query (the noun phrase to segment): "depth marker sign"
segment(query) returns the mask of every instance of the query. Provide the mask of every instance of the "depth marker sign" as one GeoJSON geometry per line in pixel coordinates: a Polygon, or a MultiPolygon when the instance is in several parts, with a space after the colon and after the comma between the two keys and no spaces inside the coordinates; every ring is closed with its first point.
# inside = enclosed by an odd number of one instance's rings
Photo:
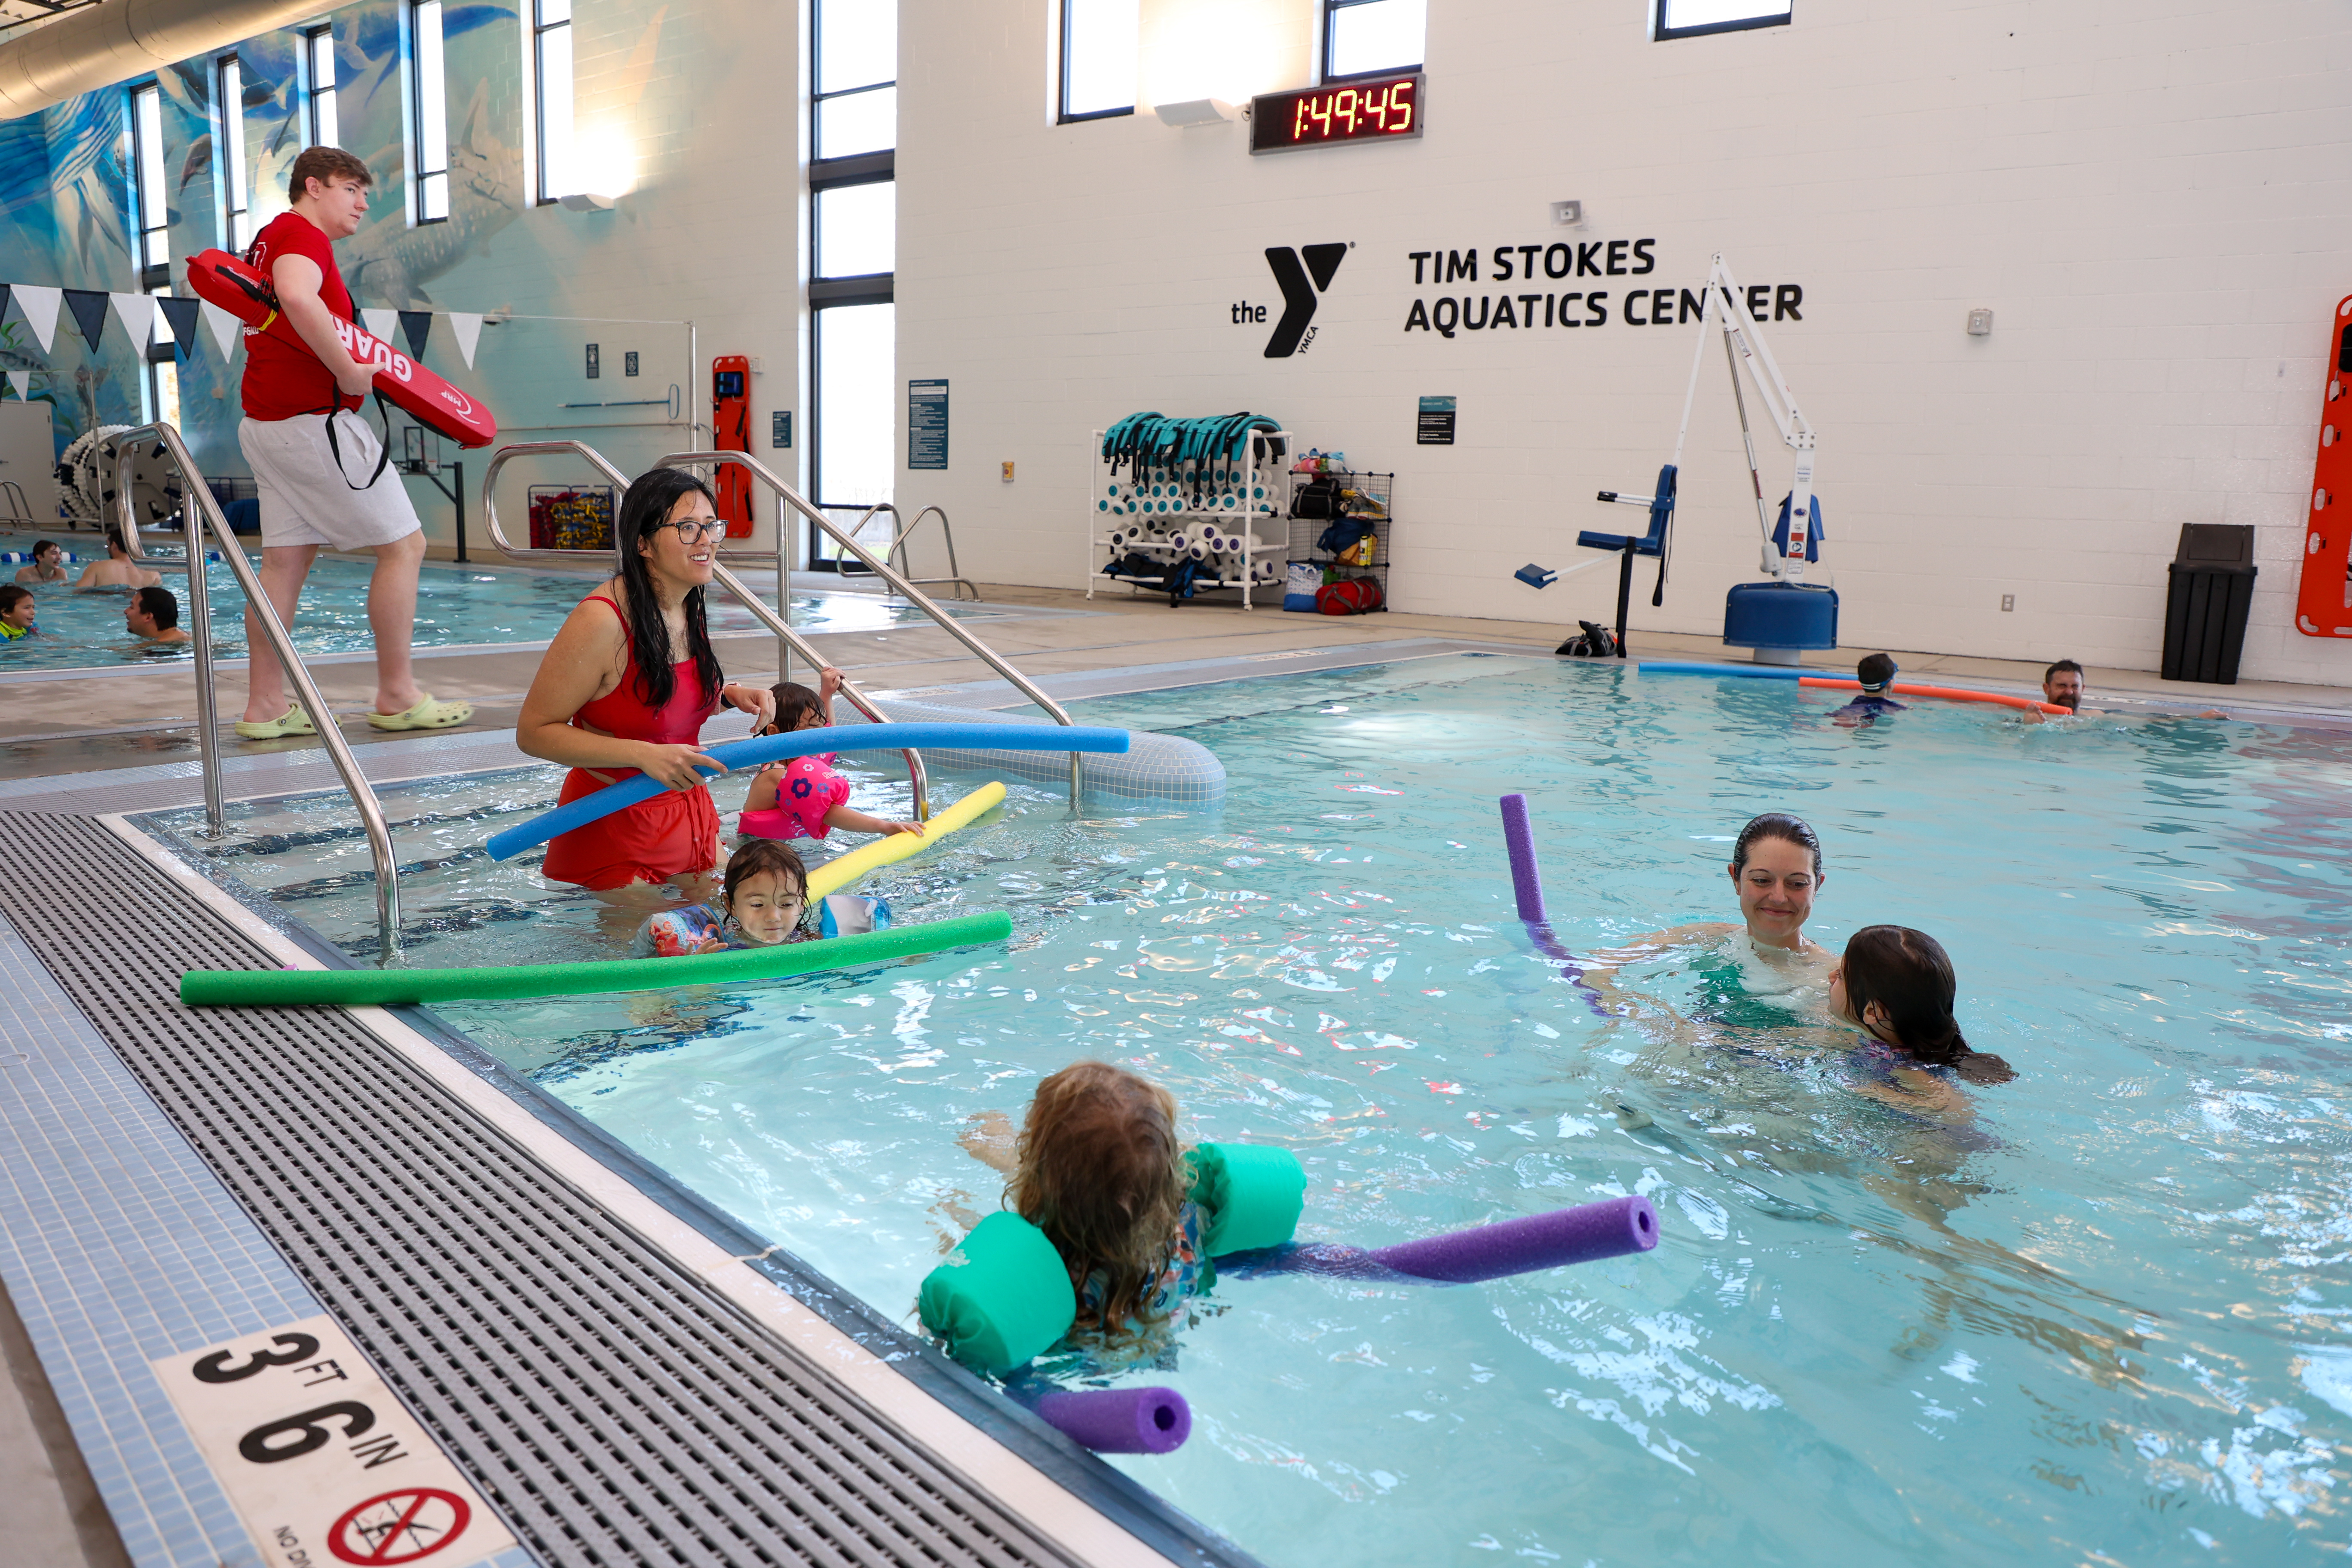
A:
{"type": "Polygon", "coordinates": [[[332,1319],[320,1316],[220,1345],[154,1361],[152,1367],[267,1562],[280,1568],[423,1563],[428,1568],[465,1568],[516,1543],[470,1484],[400,1403],[332,1319]]]}

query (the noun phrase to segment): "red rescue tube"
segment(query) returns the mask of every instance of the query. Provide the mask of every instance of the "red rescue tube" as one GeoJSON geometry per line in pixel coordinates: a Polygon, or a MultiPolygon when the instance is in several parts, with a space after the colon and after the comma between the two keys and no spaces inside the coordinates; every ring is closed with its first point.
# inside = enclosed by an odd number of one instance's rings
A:
{"type": "MultiPolygon", "coordinates": [[[[1893,693],[1905,696],[1930,697],[1959,701],[2005,706],[2059,716],[2068,716],[2072,710],[2057,705],[2009,695],[1918,684],[1898,683],[1888,688],[1893,693]]],[[[1801,677],[1798,683],[1801,687],[1850,690],[1862,689],[1859,680],[1815,677],[1801,677]]]]}
{"type": "MultiPolygon", "coordinates": [[[[486,408],[437,374],[353,323],[336,317],[334,326],[340,341],[358,363],[374,365],[376,390],[419,422],[466,448],[487,447],[497,438],[497,422],[486,408]]],[[[251,328],[312,352],[280,311],[270,279],[238,258],[218,249],[206,249],[187,262],[188,284],[200,298],[231,313],[251,328]]]]}

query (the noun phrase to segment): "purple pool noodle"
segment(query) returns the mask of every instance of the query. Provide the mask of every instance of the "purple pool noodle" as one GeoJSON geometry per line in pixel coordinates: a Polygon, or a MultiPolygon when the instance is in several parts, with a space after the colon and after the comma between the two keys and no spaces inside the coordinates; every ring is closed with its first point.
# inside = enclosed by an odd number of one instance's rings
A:
{"type": "Polygon", "coordinates": [[[1188,1404],[1179,1393],[1164,1386],[1047,1393],[1033,1405],[1038,1416],[1094,1452],[1165,1454],[1181,1446],[1190,1434],[1191,1417],[1188,1404]]]}
{"type": "Polygon", "coordinates": [[[1499,802],[1518,916],[1524,921],[1539,923],[1547,921],[1538,868],[1531,836],[1525,795],[1514,794],[1501,796],[1499,802]]]}
{"type": "Polygon", "coordinates": [[[1655,1213],[1646,1197],[1633,1195],[1434,1237],[1374,1250],[1369,1257],[1390,1268],[1424,1279],[1463,1284],[1645,1251],[1656,1246],[1659,1227],[1655,1213]]]}

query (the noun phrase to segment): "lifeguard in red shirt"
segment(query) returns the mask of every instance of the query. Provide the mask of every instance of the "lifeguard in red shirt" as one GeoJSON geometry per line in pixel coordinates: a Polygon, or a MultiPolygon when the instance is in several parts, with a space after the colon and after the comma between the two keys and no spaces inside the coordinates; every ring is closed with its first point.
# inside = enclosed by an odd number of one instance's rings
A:
{"type": "MultiPolygon", "coordinates": [[[[400,479],[380,465],[382,444],[356,411],[373,382],[373,369],[357,364],[333,331],[333,318],[352,321],[352,301],[333,257],[331,243],[355,234],[367,209],[372,176],[362,162],[337,147],[313,146],[299,153],[289,180],[292,209],[271,221],[255,237],[245,260],[271,279],[281,310],[310,352],[247,328],[239,444],[257,484],[262,537],[264,590],[283,623],[293,626],[302,588],[320,548],[375,554],[367,607],[376,652],[378,690],[368,721],[380,731],[435,730],[462,723],[473,713],[468,702],[436,700],[418,687],[412,666],[411,641],[425,541],[415,511],[400,479]]],[[[248,609],[249,693],[237,734],[255,740],[313,733],[310,721],[284,693],[281,671],[248,609]]]]}

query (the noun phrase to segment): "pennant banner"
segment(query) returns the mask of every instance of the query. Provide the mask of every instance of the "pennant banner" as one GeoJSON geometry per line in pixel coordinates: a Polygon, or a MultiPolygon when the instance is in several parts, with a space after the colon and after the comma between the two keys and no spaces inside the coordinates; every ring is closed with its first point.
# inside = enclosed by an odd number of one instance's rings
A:
{"type": "Polygon", "coordinates": [[[218,345],[225,366],[233,360],[243,329],[242,322],[227,310],[207,300],[200,301],[202,315],[218,345]]]}
{"type": "Polygon", "coordinates": [[[33,331],[45,354],[51,352],[57,321],[63,291],[58,288],[21,285],[14,285],[11,291],[15,304],[25,321],[33,331]]]}
{"type": "Polygon", "coordinates": [[[458,346],[465,363],[470,369],[474,364],[477,347],[484,319],[482,313],[462,312],[447,312],[446,318],[458,346]]]}
{"type": "Polygon", "coordinates": [[[6,387],[16,391],[20,401],[27,399],[29,392],[29,374],[24,374],[20,382],[20,373],[13,372],[0,373],[0,377],[4,377],[6,387]]]}
{"type": "Polygon", "coordinates": [[[142,353],[151,342],[155,310],[155,300],[147,294],[114,292],[109,295],[110,303],[127,331],[135,349],[142,353]]]}
{"type": "Polygon", "coordinates": [[[382,342],[389,342],[395,329],[398,312],[388,309],[362,309],[359,312],[361,322],[371,335],[382,342]]]}
{"type": "Polygon", "coordinates": [[[108,307],[109,296],[107,292],[68,289],[61,290],[65,303],[92,352],[99,352],[108,307]]]}
{"type": "Polygon", "coordinates": [[[408,344],[412,357],[422,360],[424,356],[432,318],[430,312],[402,310],[397,313],[400,328],[408,344]]]}
{"type": "Polygon", "coordinates": [[[163,313],[172,337],[178,346],[179,356],[184,360],[192,356],[198,344],[196,331],[201,300],[173,296],[159,298],[154,301],[163,313]]]}

